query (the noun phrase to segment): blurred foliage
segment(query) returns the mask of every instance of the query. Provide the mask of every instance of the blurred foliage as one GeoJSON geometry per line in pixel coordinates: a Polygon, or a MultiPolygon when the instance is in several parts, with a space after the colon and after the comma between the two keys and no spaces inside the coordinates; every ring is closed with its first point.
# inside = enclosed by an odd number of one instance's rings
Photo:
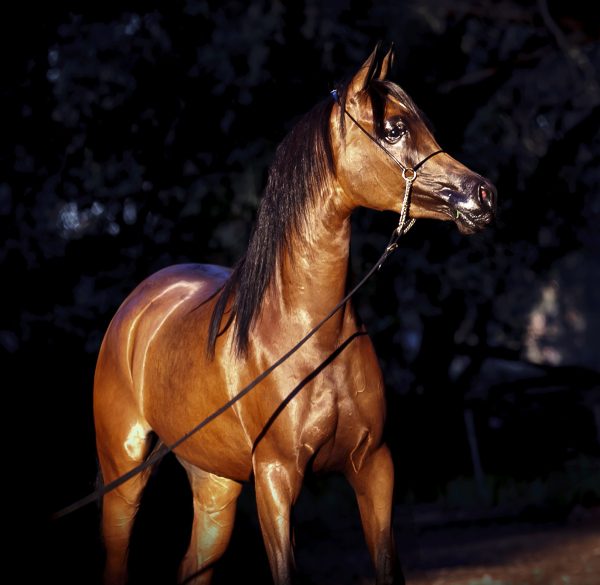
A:
{"type": "MultiPolygon", "coordinates": [[[[440,143],[457,158],[495,181],[501,194],[498,224],[482,234],[465,239],[450,225],[423,221],[404,239],[397,254],[360,295],[356,303],[377,345],[390,391],[390,436],[400,460],[408,461],[408,472],[437,489],[447,478],[470,472],[462,414],[465,398],[476,392],[479,400],[492,400],[480,381],[517,369],[516,379],[525,375],[531,361],[544,368],[551,387],[552,373],[567,365],[597,372],[600,323],[596,292],[600,283],[600,125],[600,34],[591,3],[502,0],[492,8],[484,1],[328,2],[220,2],[185,0],[87,4],[59,2],[32,12],[26,2],[5,23],[17,33],[4,54],[14,57],[2,76],[3,122],[2,147],[5,170],[0,177],[0,250],[5,308],[0,320],[0,352],[53,413],[80,411],[59,433],[59,443],[72,433],[90,438],[86,453],[91,453],[91,382],[95,355],[107,324],[125,295],[143,278],[164,265],[185,261],[231,264],[243,253],[274,149],[298,117],[354,71],[380,39],[396,42],[396,78],[432,120],[440,143]],[[60,397],[42,395],[46,378],[53,379],[60,397]]],[[[362,210],[355,215],[351,270],[357,278],[378,258],[396,218],[362,210]]],[[[599,392],[597,380],[581,389],[573,376],[569,401],[590,406],[599,392]]],[[[584,418],[569,422],[568,439],[581,448],[580,429],[593,438],[594,422],[588,411],[584,418]]],[[[507,425],[509,419],[496,415],[496,425],[507,425]]]]}
{"type": "Polygon", "coordinates": [[[446,510],[477,510],[483,507],[496,508],[501,513],[517,515],[532,520],[549,519],[564,521],[572,511],[575,515],[585,507],[596,506],[600,503],[600,467],[598,460],[583,456],[574,457],[564,468],[528,481],[518,480],[509,476],[486,476],[483,491],[471,477],[459,477],[449,482],[440,498],[446,510]]]}

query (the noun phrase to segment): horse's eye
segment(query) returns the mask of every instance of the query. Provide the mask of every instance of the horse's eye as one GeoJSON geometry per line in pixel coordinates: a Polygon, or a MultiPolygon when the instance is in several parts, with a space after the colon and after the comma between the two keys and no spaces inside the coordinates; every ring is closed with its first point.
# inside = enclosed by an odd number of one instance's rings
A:
{"type": "Polygon", "coordinates": [[[385,139],[389,144],[394,144],[400,140],[407,132],[407,130],[403,124],[399,122],[393,123],[387,122],[384,129],[385,135],[385,139]]]}

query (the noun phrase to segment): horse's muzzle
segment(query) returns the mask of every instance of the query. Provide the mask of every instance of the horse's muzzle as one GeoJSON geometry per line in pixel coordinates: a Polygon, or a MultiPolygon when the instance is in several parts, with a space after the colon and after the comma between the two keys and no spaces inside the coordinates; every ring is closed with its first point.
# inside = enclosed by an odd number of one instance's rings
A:
{"type": "Polygon", "coordinates": [[[459,191],[448,188],[442,189],[442,195],[449,206],[450,215],[462,234],[471,234],[480,231],[493,221],[496,213],[497,199],[497,190],[490,182],[484,179],[480,180],[471,184],[463,190],[459,191]]]}

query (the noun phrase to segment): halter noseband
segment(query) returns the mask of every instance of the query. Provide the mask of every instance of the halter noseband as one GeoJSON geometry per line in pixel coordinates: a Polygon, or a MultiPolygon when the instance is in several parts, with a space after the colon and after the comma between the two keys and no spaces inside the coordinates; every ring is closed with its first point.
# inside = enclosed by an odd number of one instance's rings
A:
{"type": "MultiPolygon", "coordinates": [[[[405,182],[405,191],[400,214],[399,222],[393,233],[386,250],[388,254],[397,248],[397,241],[401,235],[406,234],[415,222],[414,218],[407,221],[411,194],[412,186],[417,177],[417,170],[435,155],[446,152],[441,149],[435,151],[426,156],[422,160],[412,167],[407,167],[374,136],[355,119],[341,103],[338,91],[335,89],[330,92],[333,99],[354,124],[373,142],[402,170],[402,177],[405,182]]],[[[381,260],[380,265],[384,262],[381,260]]]]}

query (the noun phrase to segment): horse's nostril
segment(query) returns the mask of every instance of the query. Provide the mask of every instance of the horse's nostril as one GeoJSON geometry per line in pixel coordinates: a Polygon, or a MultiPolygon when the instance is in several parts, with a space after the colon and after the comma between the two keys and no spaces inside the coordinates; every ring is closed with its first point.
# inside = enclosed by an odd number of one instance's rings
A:
{"type": "Polygon", "coordinates": [[[489,206],[493,206],[493,190],[484,184],[479,184],[479,194],[480,202],[485,205],[489,206]]]}

